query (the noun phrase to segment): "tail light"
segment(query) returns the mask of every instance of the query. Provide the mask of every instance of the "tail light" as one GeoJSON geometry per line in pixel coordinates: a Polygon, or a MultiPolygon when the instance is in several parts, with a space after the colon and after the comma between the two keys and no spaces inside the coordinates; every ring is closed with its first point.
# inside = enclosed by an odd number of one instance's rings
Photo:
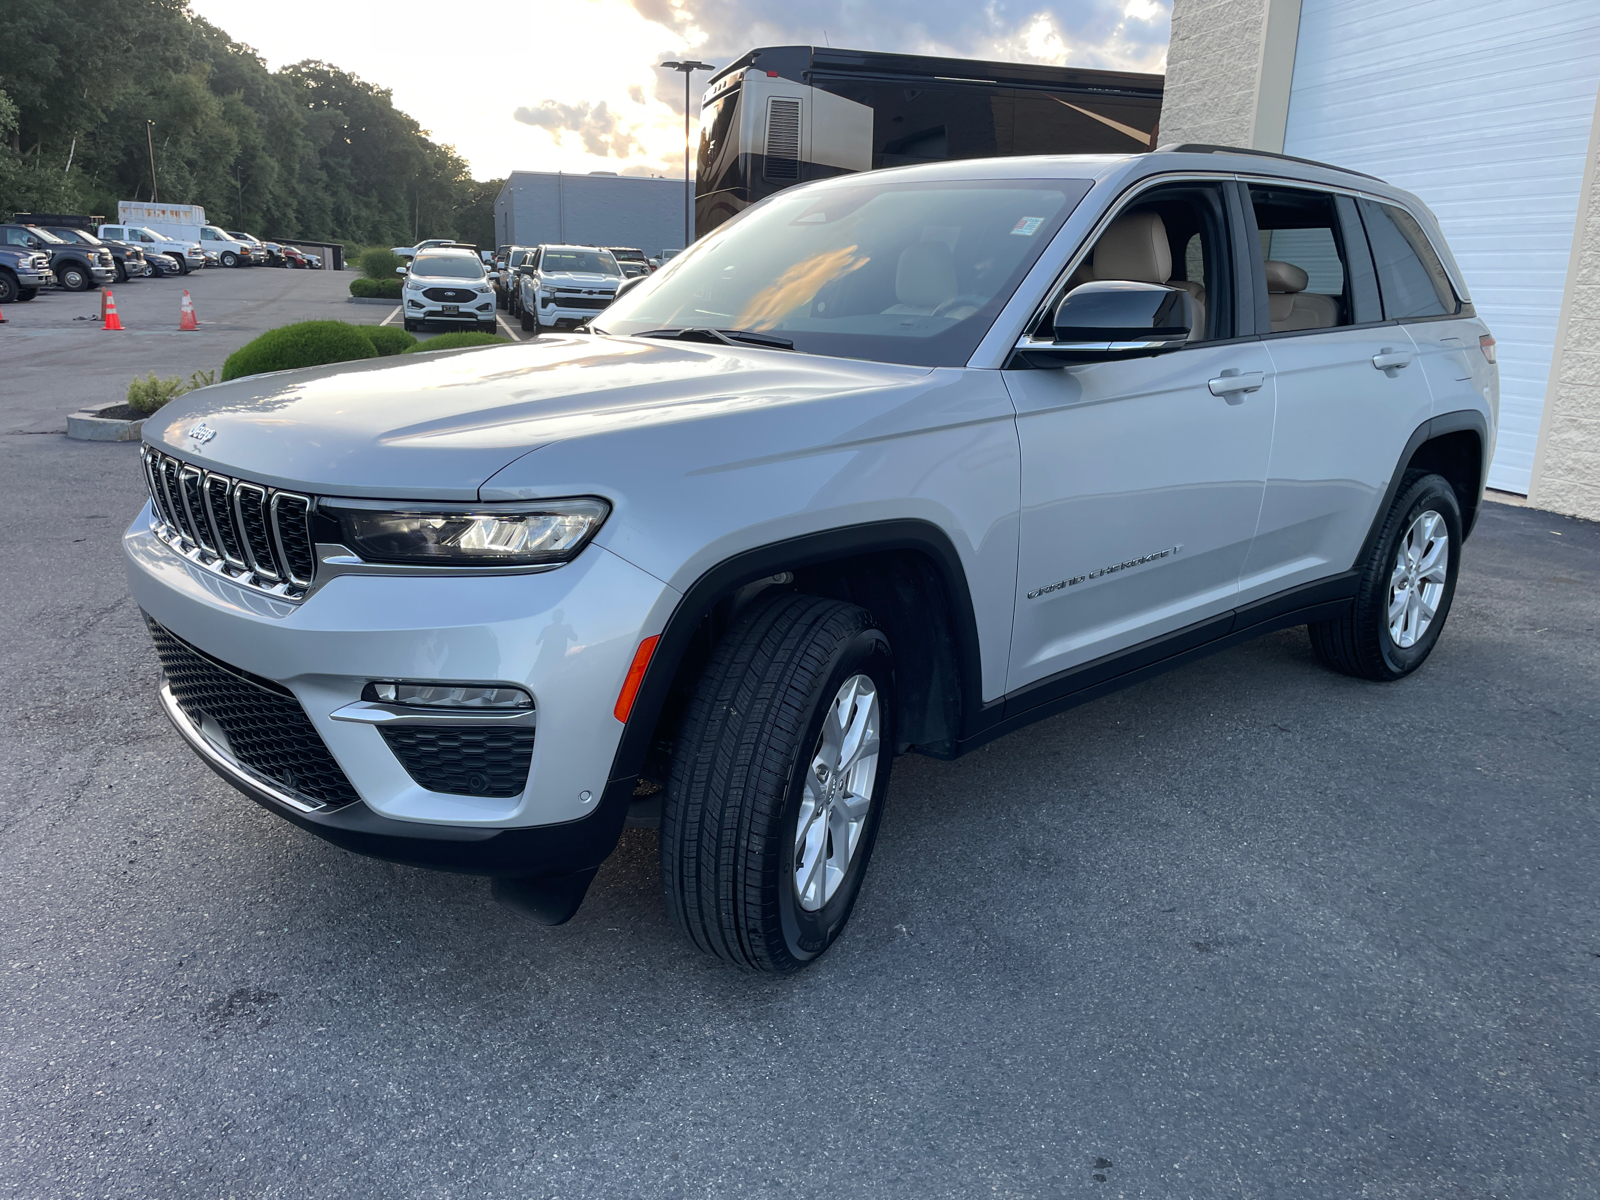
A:
{"type": "Polygon", "coordinates": [[[1497,363],[1496,340],[1491,335],[1485,334],[1480,336],[1480,348],[1487,362],[1492,365],[1497,363]]]}

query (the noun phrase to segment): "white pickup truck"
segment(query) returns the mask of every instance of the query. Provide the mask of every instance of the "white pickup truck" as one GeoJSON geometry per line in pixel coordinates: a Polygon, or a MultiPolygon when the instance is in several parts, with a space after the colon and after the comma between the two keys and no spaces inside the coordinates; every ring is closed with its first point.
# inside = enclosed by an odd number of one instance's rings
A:
{"type": "Polygon", "coordinates": [[[206,263],[199,241],[179,239],[144,226],[130,224],[100,225],[96,232],[101,239],[119,241],[140,246],[148,261],[158,274],[164,274],[171,269],[185,275],[192,270],[202,269],[206,263]]]}

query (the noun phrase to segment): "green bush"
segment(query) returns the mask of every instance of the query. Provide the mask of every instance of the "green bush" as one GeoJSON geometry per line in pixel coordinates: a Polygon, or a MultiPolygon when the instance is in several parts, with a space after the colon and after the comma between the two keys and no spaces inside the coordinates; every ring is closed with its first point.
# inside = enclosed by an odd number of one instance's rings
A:
{"type": "Polygon", "coordinates": [[[409,354],[499,344],[508,344],[511,339],[484,332],[460,332],[438,335],[411,347],[402,352],[409,354]]]}
{"type": "Polygon", "coordinates": [[[388,279],[355,278],[349,285],[350,295],[361,298],[376,298],[397,300],[401,298],[402,281],[396,277],[388,279]]]}
{"type": "Polygon", "coordinates": [[[388,356],[403,353],[417,345],[417,339],[411,334],[399,328],[374,325],[357,326],[369,339],[380,356],[388,356]]]}
{"type": "Polygon", "coordinates": [[[374,280],[396,280],[396,269],[404,265],[403,260],[391,250],[375,247],[362,252],[357,260],[357,265],[366,278],[374,280]]]}
{"type": "Polygon", "coordinates": [[[182,394],[215,383],[215,372],[194,371],[186,383],[176,376],[160,379],[152,370],[145,379],[134,377],[128,388],[126,402],[128,406],[138,412],[151,413],[182,394]]]}
{"type": "Polygon", "coordinates": [[[265,372],[377,357],[379,352],[361,327],[337,321],[307,321],[269,330],[229,356],[223,365],[222,377],[224,381],[265,372]]]}

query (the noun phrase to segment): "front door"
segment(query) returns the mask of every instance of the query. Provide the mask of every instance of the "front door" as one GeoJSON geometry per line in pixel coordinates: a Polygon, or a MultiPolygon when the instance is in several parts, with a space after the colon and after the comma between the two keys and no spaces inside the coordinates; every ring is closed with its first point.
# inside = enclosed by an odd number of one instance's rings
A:
{"type": "MultiPolygon", "coordinates": [[[[1228,209],[1229,184],[1188,184],[1159,186],[1132,199],[1109,227],[1068,286],[1088,278],[1176,284],[1190,291],[1204,317],[1187,347],[1167,354],[1048,370],[1014,369],[1003,373],[1017,410],[1022,463],[1019,568],[1008,692],[1014,693],[1099,659],[1228,613],[1236,601],[1239,576],[1256,529],[1272,436],[1275,387],[1271,358],[1258,340],[1233,338],[1241,317],[1234,282],[1240,273],[1231,227],[1242,217],[1228,209]]],[[[1015,701],[1021,706],[1047,701],[1054,686],[1072,691],[1069,677],[1015,701]]]]}

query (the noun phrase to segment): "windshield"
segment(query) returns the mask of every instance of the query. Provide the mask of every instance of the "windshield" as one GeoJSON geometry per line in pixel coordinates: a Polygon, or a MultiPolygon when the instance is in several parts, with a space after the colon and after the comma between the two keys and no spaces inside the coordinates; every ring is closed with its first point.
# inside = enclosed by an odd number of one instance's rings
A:
{"type": "Polygon", "coordinates": [[[1016,180],[964,182],[888,183],[865,180],[783,192],[715,230],[607,309],[604,331],[625,335],[665,328],[702,327],[770,332],[791,340],[799,351],[928,366],[962,366],[1024,275],[1092,184],[1086,180],[1016,180]]]}
{"type": "Polygon", "coordinates": [[[608,252],[576,250],[545,250],[540,261],[540,270],[546,272],[566,272],[600,274],[620,277],[620,271],[614,259],[608,252]]]}
{"type": "Polygon", "coordinates": [[[458,254],[448,255],[421,254],[412,262],[411,273],[415,275],[458,279],[481,279],[484,274],[483,264],[473,257],[458,254]]]}
{"type": "Polygon", "coordinates": [[[152,242],[160,241],[164,239],[153,231],[146,227],[129,227],[128,232],[130,237],[152,242]]]}
{"type": "Polygon", "coordinates": [[[67,239],[62,238],[44,229],[33,226],[26,226],[29,232],[43,241],[50,244],[68,244],[67,239]]]}
{"type": "Polygon", "coordinates": [[[94,235],[83,230],[63,228],[62,229],[45,231],[53,233],[64,241],[76,241],[85,244],[98,246],[106,244],[94,235]]]}

